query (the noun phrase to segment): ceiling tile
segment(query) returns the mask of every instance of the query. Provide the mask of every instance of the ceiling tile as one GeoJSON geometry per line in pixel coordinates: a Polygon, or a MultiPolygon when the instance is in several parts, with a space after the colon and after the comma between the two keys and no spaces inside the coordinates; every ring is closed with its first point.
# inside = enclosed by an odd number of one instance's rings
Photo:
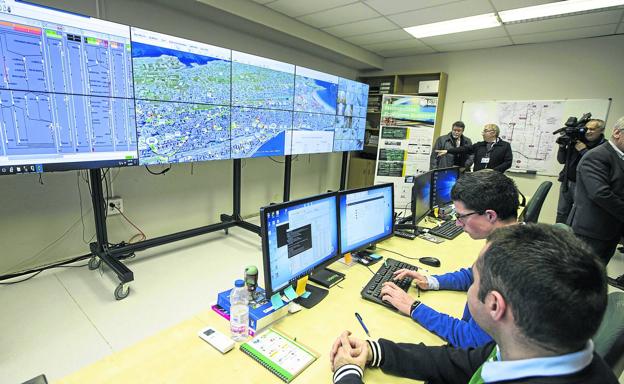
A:
{"type": "Polygon", "coordinates": [[[468,42],[463,42],[444,44],[430,44],[432,48],[436,49],[438,51],[443,52],[464,50],[477,49],[489,48],[505,46],[512,45],[512,41],[507,37],[497,37],[499,38],[479,40],[468,42]]]}
{"type": "Polygon", "coordinates": [[[616,33],[620,34],[624,34],[624,22],[621,22],[618,29],[616,33]]]}
{"type": "Polygon", "coordinates": [[[533,6],[549,3],[556,2],[552,0],[491,0],[493,4],[497,11],[501,11],[506,10],[521,8],[533,6]]]}
{"type": "Polygon", "coordinates": [[[419,48],[405,49],[389,51],[386,51],[382,53],[379,53],[379,55],[386,58],[401,57],[418,55],[425,54],[436,53],[437,51],[427,47],[423,48],[419,48]]]}
{"type": "Polygon", "coordinates": [[[615,32],[617,24],[605,25],[563,30],[551,32],[529,34],[517,35],[511,36],[515,44],[535,43],[566,40],[585,38],[597,36],[609,35],[615,32]]]}
{"type": "Polygon", "coordinates": [[[439,6],[387,16],[391,20],[404,28],[419,25],[427,24],[454,19],[495,12],[488,0],[464,0],[439,6]]]}
{"type": "Polygon", "coordinates": [[[507,37],[505,30],[501,25],[501,27],[497,27],[473,31],[436,36],[419,39],[429,45],[444,44],[448,44],[460,42],[467,42],[479,40],[491,39],[501,37],[507,37]]]}
{"type": "Polygon", "coordinates": [[[339,7],[354,2],[354,0],[316,0],[312,1],[308,0],[278,0],[266,5],[269,6],[268,7],[292,17],[296,17],[339,7]]]}
{"type": "Polygon", "coordinates": [[[421,0],[417,1],[411,0],[368,0],[364,2],[383,15],[389,15],[409,11],[431,7],[453,2],[457,0],[421,0]]]}
{"type": "Polygon", "coordinates": [[[368,50],[375,51],[382,51],[395,50],[409,48],[424,48],[427,46],[419,41],[415,39],[409,40],[403,40],[372,44],[362,45],[362,47],[368,50]]]}
{"type": "Polygon", "coordinates": [[[514,24],[506,25],[506,29],[512,36],[518,34],[526,34],[544,32],[548,32],[560,30],[577,28],[595,26],[607,24],[618,23],[624,13],[624,10],[612,10],[610,11],[596,12],[587,14],[571,16],[514,24]]]}
{"type": "Polygon", "coordinates": [[[298,20],[318,28],[330,27],[352,22],[374,18],[380,16],[377,12],[362,3],[356,3],[336,8],[315,13],[298,18],[298,20]]]}
{"type": "Polygon", "coordinates": [[[415,40],[413,36],[409,34],[402,29],[394,30],[376,33],[357,36],[347,37],[343,39],[347,41],[357,45],[367,45],[391,41],[404,40],[415,40]]]}
{"type": "Polygon", "coordinates": [[[255,2],[261,4],[265,4],[275,1],[273,0],[252,0],[255,2]]]}
{"type": "Polygon", "coordinates": [[[391,30],[397,28],[397,26],[383,17],[379,17],[377,18],[331,27],[322,30],[339,37],[346,37],[351,36],[371,33],[391,30]]]}

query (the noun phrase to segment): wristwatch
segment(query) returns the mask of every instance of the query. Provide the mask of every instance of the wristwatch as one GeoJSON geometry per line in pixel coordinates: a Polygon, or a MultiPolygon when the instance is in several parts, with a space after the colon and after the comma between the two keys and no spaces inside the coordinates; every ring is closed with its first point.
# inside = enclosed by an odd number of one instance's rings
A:
{"type": "Polygon", "coordinates": [[[417,300],[416,299],[412,305],[411,304],[409,315],[410,313],[410,317],[411,317],[414,311],[421,303],[421,301],[417,300]]]}

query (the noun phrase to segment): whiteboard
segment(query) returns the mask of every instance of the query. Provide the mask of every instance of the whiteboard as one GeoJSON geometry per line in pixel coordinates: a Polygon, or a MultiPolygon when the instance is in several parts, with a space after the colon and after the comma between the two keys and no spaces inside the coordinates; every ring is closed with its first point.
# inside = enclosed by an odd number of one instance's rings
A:
{"type": "Polygon", "coordinates": [[[554,142],[558,136],[551,133],[564,126],[569,116],[580,118],[584,113],[591,112],[593,118],[607,120],[611,99],[570,99],[566,100],[511,100],[467,101],[463,102],[461,120],[467,125],[464,134],[474,142],[482,141],[481,133],[484,125],[490,123],[496,124],[500,127],[502,139],[511,143],[513,154],[513,164],[509,171],[535,173],[543,175],[554,176],[558,175],[562,167],[556,160],[558,145],[554,142]]]}

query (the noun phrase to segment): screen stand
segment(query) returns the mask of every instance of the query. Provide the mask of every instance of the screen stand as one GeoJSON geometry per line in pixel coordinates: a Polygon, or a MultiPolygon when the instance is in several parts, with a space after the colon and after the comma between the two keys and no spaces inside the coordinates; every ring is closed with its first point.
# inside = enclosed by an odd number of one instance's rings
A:
{"type": "Polygon", "coordinates": [[[341,281],[345,279],[345,274],[333,270],[328,268],[324,268],[314,272],[310,275],[309,279],[314,282],[326,288],[330,288],[341,281]]]}
{"type": "Polygon", "coordinates": [[[305,289],[311,294],[307,298],[299,297],[296,299],[294,301],[303,307],[309,309],[313,307],[324,299],[328,295],[329,291],[326,289],[307,284],[305,289]]]}

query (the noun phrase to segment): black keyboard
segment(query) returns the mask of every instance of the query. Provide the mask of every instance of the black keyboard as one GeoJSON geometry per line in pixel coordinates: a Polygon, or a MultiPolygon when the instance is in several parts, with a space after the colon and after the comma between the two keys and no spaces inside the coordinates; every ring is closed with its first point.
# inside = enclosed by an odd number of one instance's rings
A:
{"type": "Polygon", "coordinates": [[[437,227],[430,229],[428,233],[433,235],[447,239],[453,239],[463,232],[463,229],[455,224],[456,221],[450,220],[445,222],[437,227]]]}
{"type": "Polygon", "coordinates": [[[419,268],[405,262],[401,262],[391,258],[387,258],[375,274],[366,285],[361,292],[362,298],[391,308],[395,308],[389,303],[381,300],[380,292],[384,282],[389,281],[393,282],[402,289],[407,292],[412,282],[412,278],[406,278],[399,280],[393,280],[393,275],[394,271],[405,268],[416,271],[419,268]]]}

